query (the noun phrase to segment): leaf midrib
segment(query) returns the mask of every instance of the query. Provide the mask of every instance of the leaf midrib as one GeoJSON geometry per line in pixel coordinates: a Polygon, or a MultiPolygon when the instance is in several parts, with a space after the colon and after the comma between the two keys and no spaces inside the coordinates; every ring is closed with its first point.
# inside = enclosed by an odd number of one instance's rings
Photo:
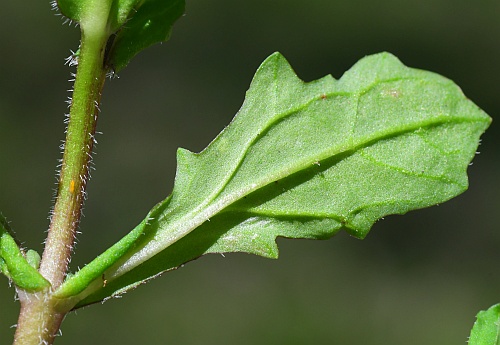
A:
{"type": "MultiPolygon", "coordinates": [[[[109,278],[113,279],[123,274],[165,249],[185,236],[205,222],[232,204],[255,191],[264,187],[268,184],[310,167],[316,161],[320,162],[338,155],[345,155],[350,156],[361,149],[372,145],[379,141],[395,137],[421,129],[429,128],[446,124],[451,122],[458,123],[458,122],[465,123],[480,122],[480,119],[472,119],[467,117],[442,115],[425,121],[413,123],[405,127],[400,127],[396,130],[381,132],[341,152],[331,152],[331,150],[326,150],[321,154],[313,158],[305,159],[295,164],[295,169],[291,170],[287,170],[279,174],[273,175],[251,184],[249,188],[245,188],[238,193],[234,193],[231,197],[226,197],[219,201],[218,198],[229,183],[232,178],[227,180],[228,181],[218,193],[216,197],[205,203],[204,211],[201,212],[194,210],[181,217],[173,223],[168,224],[168,219],[166,226],[157,233],[152,241],[134,254],[119,267],[109,278]],[[173,231],[168,231],[172,229],[177,229],[173,231]]],[[[296,112],[294,111],[289,111],[287,116],[296,112]]],[[[246,156],[247,149],[241,160],[246,156]]],[[[237,166],[241,166],[241,161],[237,166]]],[[[231,177],[235,175],[234,172],[231,177]]]]}

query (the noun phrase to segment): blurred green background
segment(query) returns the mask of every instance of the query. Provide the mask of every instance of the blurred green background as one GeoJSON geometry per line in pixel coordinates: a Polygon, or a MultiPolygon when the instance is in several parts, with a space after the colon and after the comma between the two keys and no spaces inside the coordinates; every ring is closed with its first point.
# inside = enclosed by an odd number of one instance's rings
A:
{"type": "MultiPolygon", "coordinates": [[[[281,258],[275,261],[243,254],[204,257],[162,277],[116,300],[89,307],[67,316],[62,329],[64,337],[55,344],[309,344],[465,344],[476,313],[500,301],[499,246],[500,183],[499,130],[494,120],[470,169],[470,191],[438,207],[390,217],[376,224],[364,242],[342,234],[328,241],[280,240],[281,258]]],[[[204,148],[237,112],[256,68],[271,52],[282,51],[302,79],[309,81],[330,73],[337,78],[364,55],[382,51],[392,52],[409,66],[435,71],[455,81],[471,99],[496,119],[500,111],[500,2],[495,0],[432,0],[410,1],[383,0],[239,1],[187,1],[187,14],[175,26],[171,42],[143,51],[117,78],[107,82],[98,126],[99,136],[94,159],[97,170],[93,172],[72,269],[81,267],[134,227],[154,204],[170,193],[175,170],[175,150],[180,146],[197,152],[204,148]]],[[[4,1],[0,13],[0,208],[26,245],[41,251],[55,186],[55,170],[64,129],[63,118],[71,68],[63,65],[64,58],[78,48],[79,30],[61,25],[62,21],[50,11],[49,1],[4,1]]],[[[10,344],[18,310],[13,291],[3,277],[0,281],[0,344],[10,344]]]]}

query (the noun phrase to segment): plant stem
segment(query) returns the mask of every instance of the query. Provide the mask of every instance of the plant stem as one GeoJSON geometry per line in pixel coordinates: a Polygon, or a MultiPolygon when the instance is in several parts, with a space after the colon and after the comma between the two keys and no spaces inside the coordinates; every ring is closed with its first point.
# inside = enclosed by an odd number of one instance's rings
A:
{"type": "Polygon", "coordinates": [[[76,232],[80,219],[84,199],[89,167],[94,140],[95,128],[99,110],[98,106],[100,101],[101,91],[105,80],[106,70],[103,65],[104,52],[106,41],[99,37],[86,37],[85,32],[82,32],[82,41],[80,49],[79,62],[71,106],[65,146],[60,175],[57,197],[53,212],[48,235],[40,267],[40,273],[51,282],[53,289],[57,289],[64,279],[71,254],[76,232]]]}
{"type": "Polygon", "coordinates": [[[88,16],[88,21],[81,21],[82,35],[77,72],[75,81],[60,175],[57,196],[51,220],[50,226],[40,267],[40,272],[51,284],[51,289],[38,293],[28,293],[18,289],[21,309],[15,336],[14,344],[25,345],[52,344],[64,317],[71,307],[60,307],[52,296],[52,292],[60,286],[66,275],[85,197],[85,191],[87,182],[101,95],[107,71],[104,62],[106,45],[109,35],[107,28],[107,19],[110,7],[110,1],[98,0],[93,3],[95,16],[88,16]]]}
{"type": "Polygon", "coordinates": [[[21,309],[15,336],[14,345],[31,345],[52,344],[61,324],[66,312],[57,312],[53,304],[50,299],[50,295],[48,291],[31,294],[18,290],[19,297],[21,301],[21,309]]]}

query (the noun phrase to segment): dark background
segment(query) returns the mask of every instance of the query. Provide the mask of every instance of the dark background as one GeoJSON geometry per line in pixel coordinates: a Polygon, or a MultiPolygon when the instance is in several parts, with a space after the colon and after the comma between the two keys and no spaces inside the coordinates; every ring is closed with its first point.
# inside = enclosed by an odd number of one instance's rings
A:
{"type": "MultiPolygon", "coordinates": [[[[269,260],[245,254],[205,257],[160,278],[117,300],[89,307],[67,316],[62,329],[64,337],[55,343],[76,344],[344,344],[465,344],[476,313],[500,301],[499,251],[500,237],[498,221],[500,201],[499,131],[494,121],[470,170],[470,190],[450,202],[403,216],[391,216],[376,224],[364,242],[342,233],[329,241],[279,240],[281,259],[269,260]]],[[[496,119],[500,111],[500,3],[496,0],[452,0],[390,1],[357,0],[187,1],[187,14],[176,24],[171,41],[144,51],[115,79],[107,82],[98,126],[99,140],[94,158],[97,170],[93,172],[76,252],[71,264],[73,271],[85,264],[134,227],[154,204],[170,193],[175,170],[175,150],[180,146],[197,152],[204,148],[237,112],[255,70],[264,59],[276,50],[284,54],[302,79],[309,81],[330,73],[337,78],[364,55],[382,51],[393,52],[408,66],[435,71],[455,81],[473,101],[496,119]]],[[[55,170],[64,129],[63,118],[71,68],[63,65],[64,58],[78,48],[79,30],[66,25],[50,11],[49,1],[3,1],[0,16],[0,208],[26,245],[41,251],[55,186],[55,170]]],[[[18,310],[13,291],[3,277],[0,281],[0,344],[10,344],[18,310]]]]}

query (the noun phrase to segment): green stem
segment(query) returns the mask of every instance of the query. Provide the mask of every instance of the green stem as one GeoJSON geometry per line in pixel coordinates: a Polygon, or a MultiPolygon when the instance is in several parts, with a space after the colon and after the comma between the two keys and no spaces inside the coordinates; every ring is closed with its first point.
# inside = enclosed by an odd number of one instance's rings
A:
{"type": "Polygon", "coordinates": [[[104,52],[107,37],[89,37],[82,31],[82,41],[80,49],[79,62],[70,113],[69,121],[56,201],[54,208],[48,235],[40,267],[41,274],[51,282],[53,289],[57,288],[64,279],[81,214],[85,194],[90,159],[94,140],[95,128],[99,110],[98,107],[105,78],[106,70],[103,65],[104,52]]]}
{"type": "Polygon", "coordinates": [[[66,275],[84,200],[87,181],[101,94],[107,71],[104,62],[106,45],[109,35],[107,24],[108,14],[111,6],[110,1],[95,0],[89,8],[88,15],[80,21],[82,33],[79,58],[70,112],[57,195],[44,252],[40,265],[40,274],[51,283],[51,288],[39,293],[28,293],[22,290],[18,290],[21,306],[14,344],[25,345],[52,344],[64,317],[71,307],[58,305],[52,294],[62,283],[66,275]]]}

